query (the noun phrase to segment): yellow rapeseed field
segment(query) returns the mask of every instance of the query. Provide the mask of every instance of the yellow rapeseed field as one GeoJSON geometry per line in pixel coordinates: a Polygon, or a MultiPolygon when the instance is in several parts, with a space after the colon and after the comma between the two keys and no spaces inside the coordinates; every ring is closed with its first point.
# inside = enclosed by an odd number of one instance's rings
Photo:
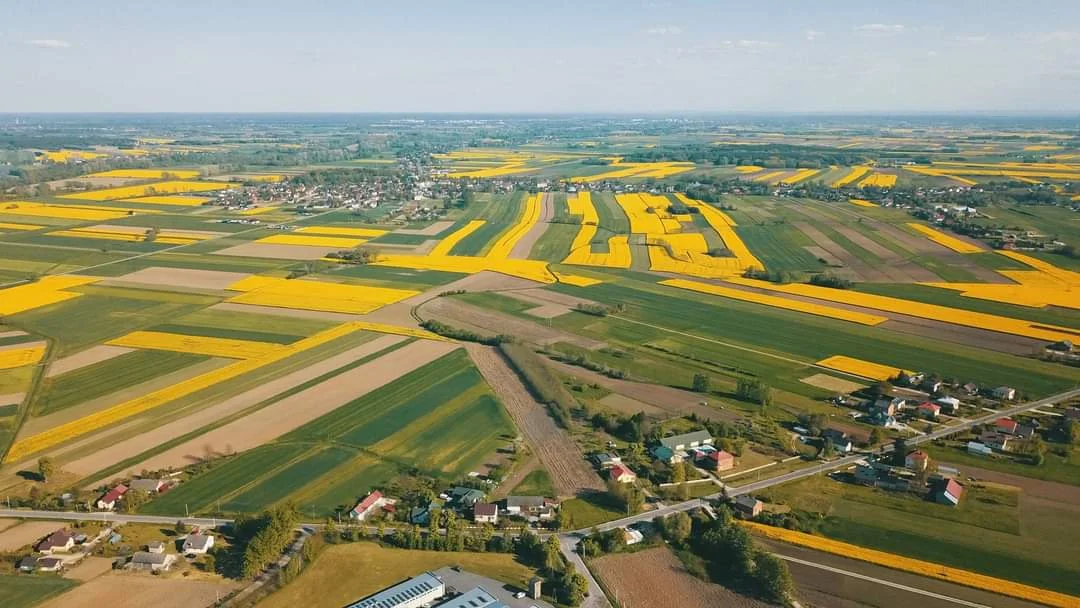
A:
{"type": "Polygon", "coordinates": [[[779,284],[738,277],[725,279],[731,283],[755,287],[766,290],[797,295],[933,320],[964,326],[1023,336],[1051,342],[1075,339],[1074,331],[1067,328],[994,315],[891,297],[803,284],[779,284]]]}
{"type": "Polygon", "coordinates": [[[874,207],[878,207],[878,205],[870,201],[864,200],[863,199],[849,198],[848,201],[852,204],[857,206],[870,208],[874,207]]]}
{"type": "Polygon", "coordinates": [[[164,169],[118,169],[90,174],[86,177],[149,179],[164,179],[168,176],[171,179],[187,180],[185,179],[199,178],[200,172],[196,170],[164,169]]]}
{"type": "Polygon", "coordinates": [[[448,256],[450,252],[458,243],[477,230],[486,223],[484,220],[471,220],[469,223],[449,235],[440,241],[430,252],[430,256],[448,256]]]}
{"type": "Polygon", "coordinates": [[[316,236],[300,234],[285,233],[283,234],[276,234],[259,239],[254,242],[268,244],[293,245],[334,248],[349,249],[359,246],[366,242],[366,239],[358,239],[341,237],[323,236],[316,236]]]}
{"type": "Polygon", "coordinates": [[[542,210],[542,194],[535,194],[527,197],[525,207],[517,221],[498,238],[485,256],[495,259],[508,259],[513,249],[521,239],[525,237],[534,226],[539,223],[542,210]]]}
{"type": "Polygon", "coordinates": [[[843,372],[871,380],[886,381],[898,375],[902,371],[909,373],[911,371],[841,355],[836,355],[816,362],[817,366],[843,372]]]}
{"type": "Polygon", "coordinates": [[[661,219],[654,211],[661,207],[666,208],[670,203],[662,201],[658,202],[653,199],[651,195],[635,193],[619,194],[615,196],[617,202],[629,219],[631,233],[651,235],[661,235],[667,232],[661,219]]]}
{"type": "Polygon", "coordinates": [[[976,253],[984,253],[984,249],[973,244],[955,237],[923,224],[908,222],[907,226],[924,235],[931,240],[947,248],[959,253],[969,254],[976,253]]]}
{"type": "Polygon", "coordinates": [[[52,162],[59,162],[66,163],[75,160],[92,160],[105,157],[108,155],[100,153],[87,151],[67,150],[62,150],[58,151],[46,151],[44,155],[46,159],[52,162]]]}
{"type": "Polygon", "coordinates": [[[17,345],[0,350],[0,370],[11,369],[36,364],[44,356],[45,350],[45,346],[42,342],[28,346],[21,346],[17,345]]]}
{"type": "Polygon", "coordinates": [[[785,171],[773,171],[761,175],[753,177],[753,181],[767,183],[771,185],[782,181],[783,176],[789,172],[785,171]]]}
{"type": "Polygon", "coordinates": [[[329,329],[262,356],[250,359],[245,359],[167,387],[138,397],[17,441],[9,449],[5,462],[16,462],[28,456],[156,408],[186,396],[270,364],[360,330],[358,326],[348,323],[329,329]]]}
{"type": "Polygon", "coordinates": [[[546,262],[534,260],[503,259],[484,257],[437,255],[433,253],[425,256],[396,254],[382,254],[374,265],[421,270],[432,270],[470,274],[486,271],[492,271],[549,284],[557,282],[555,277],[548,268],[546,262]]]}
{"type": "MultiPolygon", "coordinates": [[[[106,226],[96,226],[98,227],[77,228],[53,231],[45,234],[49,236],[121,241],[128,242],[150,242],[145,232],[139,232],[106,226]]],[[[160,244],[177,245],[186,245],[208,239],[209,235],[192,232],[165,230],[160,230],[151,242],[160,244]]]]}
{"type": "Polygon", "coordinates": [[[229,302],[285,308],[356,314],[366,314],[384,306],[418,294],[417,291],[318,281],[312,280],[253,276],[230,285],[229,290],[245,292],[228,300],[229,302]]]}
{"type": "Polygon", "coordinates": [[[294,233],[352,237],[367,238],[375,238],[384,235],[388,231],[380,229],[327,226],[305,226],[295,230],[294,233]]]}
{"type": "Polygon", "coordinates": [[[689,171],[694,168],[694,164],[689,162],[624,163],[619,159],[614,159],[611,165],[612,170],[593,175],[571,177],[569,181],[575,183],[588,183],[613,179],[632,178],[663,178],[689,171]]]}
{"type": "Polygon", "coordinates": [[[753,522],[739,522],[753,532],[768,538],[894,569],[1017,598],[1057,608],[1080,608],[1080,599],[1064,594],[944,565],[901,556],[800,532],[753,522]]]}
{"type": "Polygon", "coordinates": [[[801,169],[789,177],[783,180],[786,184],[794,185],[809,179],[821,171],[818,169],[801,169]]]}
{"type": "Polygon", "coordinates": [[[600,284],[604,281],[588,277],[557,272],[553,273],[559,283],[580,287],[587,287],[600,284]]]}
{"type": "Polygon", "coordinates": [[[213,182],[185,181],[164,181],[148,184],[104,189],[64,195],[60,198],[81,200],[102,201],[135,198],[155,195],[213,191],[236,187],[229,184],[213,182]]]}
{"type": "Polygon", "coordinates": [[[879,173],[875,172],[861,181],[858,185],[858,187],[863,188],[870,187],[889,188],[894,186],[897,180],[897,176],[893,174],[879,173]]]}
{"type": "Polygon", "coordinates": [[[1037,258],[1018,252],[1005,250],[996,252],[1029,266],[1033,270],[1002,270],[996,271],[1018,284],[981,283],[923,283],[927,285],[962,292],[963,296],[1037,308],[1048,306],[1056,306],[1065,308],[1080,309],[1080,273],[1060,268],[1037,258]]]}
{"type": "Polygon", "coordinates": [[[241,215],[258,215],[266,213],[277,210],[279,206],[261,206],[243,210],[238,212],[241,215]]]}
{"type": "Polygon", "coordinates": [[[851,169],[849,173],[843,177],[835,181],[830,185],[834,188],[838,188],[846,186],[858,180],[871,171],[871,168],[867,166],[856,166],[851,169]]]}
{"type": "Polygon", "coordinates": [[[21,231],[34,231],[45,227],[40,225],[4,222],[0,222],[0,230],[21,231]]]}
{"type": "Polygon", "coordinates": [[[599,218],[589,192],[584,191],[567,198],[567,204],[571,215],[581,216],[581,226],[571,245],[569,253],[562,263],[571,264],[620,268],[629,268],[631,264],[631,255],[627,236],[610,237],[607,241],[608,253],[592,253],[592,243],[598,231],[599,218]]]}
{"type": "MultiPolygon", "coordinates": [[[[88,206],[55,205],[39,203],[19,201],[0,203],[0,214],[36,217],[44,217],[85,221],[102,221],[126,217],[135,211],[121,208],[110,209],[88,206]]],[[[157,213],[153,211],[140,211],[140,213],[157,213]]]]}
{"type": "Polygon", "coordinates": [[[83,294],[63,290],[70,288],[95,282],[100,279],[94,277],[72,276],[46,276],[36,282],[0,290],[0,316],[9,316],[37,308],[61,302],[81,296],[83,294]]]}
{"type": "Polygon", "coordinates": [[[660,284],[743,301],[810,314],[832,318],[870,326],[879,324],[888,320],[886,317],[785,298],[726,287],[718,285],[682,279],[671,279],[659,282],[660,284]]]}
{"type": "Polygon", "coordinates": [[[454,172],[447,174],[447,177],[455,179],[468,178],[478,179],[500,177],[508,175],[527,173],[537,171],[540,167],[526,167],[524,162],[512,162],[493,168],[487,168],[454,172]]]}
{"type": "Polygon", "coordinates": [[[159,350],[238,359],[249,359],[269,355],[285,347],[279,344],[214,337],[195,336],[155,331],[136,331],[107,342],[109,345],[141,349],[159,350]]]}
{"type": "Polygon", "coordinates": [[[735,169],[737,172],[746,174],[761,171],[765,168],[753,165],[744,165],[742,166],[736,166],[735,169]]]}
{"type": "Polygon", "coordinates": [[[174,206],[200,206],[213,199],[207,197],[168,195],[151,196],[127,199],[122,199],[122,202],[174,206]]]}

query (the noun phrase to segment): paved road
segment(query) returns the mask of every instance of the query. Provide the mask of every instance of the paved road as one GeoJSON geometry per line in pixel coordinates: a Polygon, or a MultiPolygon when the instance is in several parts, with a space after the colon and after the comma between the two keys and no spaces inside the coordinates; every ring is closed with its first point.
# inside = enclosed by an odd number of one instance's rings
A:
{"type": "Polygon", "coordinates": [[[178,520],[190,525],[195,525],[203,528],[216,526],[231,522],[231,519],[215,518],[198,518],[170,516],[160,516],[129,514],[122,514],[107,512],[44,511],[40,510],[0,509],[0,518],[16,518],[43,519],[65,521],[105,521],[113,523],[143,523],[167,525],[174,525],[178,520]]]}

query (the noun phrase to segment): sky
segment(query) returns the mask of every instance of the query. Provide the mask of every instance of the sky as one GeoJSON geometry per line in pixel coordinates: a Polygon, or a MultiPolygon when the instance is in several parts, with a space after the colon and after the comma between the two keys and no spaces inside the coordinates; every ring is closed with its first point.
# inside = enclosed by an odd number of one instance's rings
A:
{"type": "Polygon", "coordinates": [[[0,4],[0,112],[454,112],[487,113],[861,112],[1080,112],[1080,0],[910,0],[882,2],[835,0],[529,0],[395,0],[192,0],[159,2],[108,0],[3,0],[0,4]]]}

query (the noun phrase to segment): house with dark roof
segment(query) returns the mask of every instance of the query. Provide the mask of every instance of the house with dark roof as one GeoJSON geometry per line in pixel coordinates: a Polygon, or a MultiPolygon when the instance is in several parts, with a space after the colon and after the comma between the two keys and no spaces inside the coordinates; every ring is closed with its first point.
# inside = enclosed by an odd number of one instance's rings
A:
{"type": "Polygon", "coordinates": [[[498,515],[498,505],[491,503],[476,503],[473,507],[473,521],[477,523],[488,523],[493,524],[497,523],[498,515]]]}
{"type": "Polygon", "coordinates": [[[129,491],[138,491],[150,494],[155,494],[160,493],[165,485],[165,481],[158,479],[135,479],[128,484],[129,491]]]}
{"type": "Polygon", "coordinates": [[[744,494],[737,497],[734,502],[735,511],[747,518],[757,517],[762,511],[765,504],[749,495],[744,494]]]}
{"type": "Polygon", "coordinates": [[[831,442],[835,450],[842,453],[847,453],[852,451],[854,447],[852,440],[848,433],[839,429],[827,428],[823,430],[821,435],[823,440],[827,440],[831,442]]]}
{"type": "Polygon", "coordinates": [[[1004,400],[1014,400],[1016,395],[1016,391],[1014,388],[1006,386],[1001,386],[992,390],[992,396],[997,399],[1004,400]]]}
{"type": "Polygon", "coordinates": [[[447,493],[448,499],[448,503],[452,506],[459,509],[470,508],[484,499],[485,495],[483,491],[477,489],[459,486],[450,489],[447,493]]]}
{"type": "Polygon", "coordinates": [[[129,569],[154,572],[163,571],[168,571],[175,562],[177,558],[176,554],[164,553],[157,553],[141,551],[135,553],[127,565],[129,569]]]}
{"type": "Polygon", "coordinates": [[[38,571],[43,572],[48,572],[53,573],[62,571],[64,566],[64,562],[62,559],[53,557],[42,557],[37,560],[36,565],[38,571]]]}
{"type": "Polygon", "coordinates": [[[67,529],[63,529],[54,532],[44,539],[40,541],[34,548],[36,552],[48,554],[55,552],[65,552],[70,550],[75,544],[72,534],[67,529]]]}
{"type": "Polygon", "coordinates": [[[182,550],[184,554],[206,554],[214,545],[214,536],[197,533],[195,534],[190,534],[184,541],[182,545],[182,550]]]}

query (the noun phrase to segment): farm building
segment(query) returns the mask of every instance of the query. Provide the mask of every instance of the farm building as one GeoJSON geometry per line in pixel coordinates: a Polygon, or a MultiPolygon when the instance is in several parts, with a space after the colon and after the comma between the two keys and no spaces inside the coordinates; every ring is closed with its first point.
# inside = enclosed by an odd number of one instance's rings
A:
{"type": "Polygon", "coordinates": [[[704,430],[701,430],[693,432],[661,438],[659,441],[660,445],[677,452],[705,445],[712,445],[713,439],[709,432],[704,430]]]}
{"type": "Polygon", "coordinates": [[[159,479],[138,479],[131,481],[128,485],[129,491],[139,491],[150,494],[156,494],[160,492],[165,485],[165,482],[159,479]]]}
{"type": "Polygon", "coordinates": [[[554,518],[558,506],[558,502],[541,496],[510,496],[505,501],[505,510],[507,514],[527,517],[531,520],[544,521],[549,520],[554,518]]]}
{"type": "Polygon", "coordinates": [[[1014,388],[1006,386],[1001,386],[992,390],[991,394],[994,398],[1002,400],[1014,400],[1016,395],[1016,391],[1014,388]]]}
{"type": "Polygon", "coordinates": [[[960,405],[960,401],[953,397],[945,397],[934,400],[934,403],[940,406],[942,411],[948,414],[955,414],[959,409],[960,405]]]}
{"type": "Polygon", "coordinates": [[[452,599],[437,605],[436,608],[499,608],[505,606],[489,592],[481,586],[477,586],[452,599]]]}
{"type": "Polygon", "coordinates": [[[214,536],[197,533],[188,536],[184,541],[182,547],[184,554],[206,554],[214,545],[214,536]]]}
{"type": "Polygon", "coordinates": [[[734,505],[736,512],[746,517],[756,517],[761,513],[765,504],[749,495],[741,495],[735,499],[734,505]]]}
{"type": "Polygon", "coordinates": [[[498,505],[491,503],[476,503],[473,507],[473,521],[477,523],[488,523],[493,524],[497,523],[498,515],[498,505]]]}
{"type": "Polygon", "coordinates": [[[36,569],[37,565],[36,559],[32,556],[25,556],[17,562],[17,569],[22,572],[27,573],[32,573],[36,569]]]}
{"type": "Polygon", "coordinates": [[[108,491],[97,500],[96,507],[100,510],[114,510],[118,501],[119,501],[128,490],[127,485],[119,484],[108,491]]]}
{"type": "Polygon", "coordinates": [[[992,448],[980,442],[971,441],[967,443],[967,452],[972,455],[987,456],[992,455],[993,451],[992,448]]]}
{"type": "Polygon", "coordinates": [[[935,495],[935,498],[938,503],[954,506],[958,505],[963,493],[963,487],[952,478],[943,481],[935,495]]]}
{"type": "Polygon", "coordinates": [[[356,504],[353,509],[349,511],[349,518],[359,521],[364,521],[378,509],[390,504],[394,503],[393,499],[386,498],[380,491],[376,490],[370,493],[363,499],[356,504]]]}
{"type": "Polygon", "coordinates": [[[735,456],[723,450],[716,450],[707,453],[701,461],[705,468],[716,471],[726,471],[735,467],[735,456]]]}
{"type": "Polygon", "coordinates": [[[135,553],[128,564],[129,569],[155,572],[164,571],[168,571],[177,559],[175,554],[146,552],[141,551],[135,553]]]}
{"type": "Polygon", "coordinates": [[[347,606],[347,608],[418,608],[429,605],[445,595],[446,591],[444,583],[431,573],[424,573],[385,589],[347,606]]]}
{"type": "Polygon", "coordinates": [[[609,474],[611,479],[619,483],[633,483],[636,479],[636,474],[625,465],[619,464],[611,468],[609,474]]]}
{"type": "Polygon", "coordinates": [[[48,554],[54,552],[63,552],[68,551],[75,545],[73,537],[67,530],[58,530],[39,542],[34,548],[36,552],[48,554]]]}

